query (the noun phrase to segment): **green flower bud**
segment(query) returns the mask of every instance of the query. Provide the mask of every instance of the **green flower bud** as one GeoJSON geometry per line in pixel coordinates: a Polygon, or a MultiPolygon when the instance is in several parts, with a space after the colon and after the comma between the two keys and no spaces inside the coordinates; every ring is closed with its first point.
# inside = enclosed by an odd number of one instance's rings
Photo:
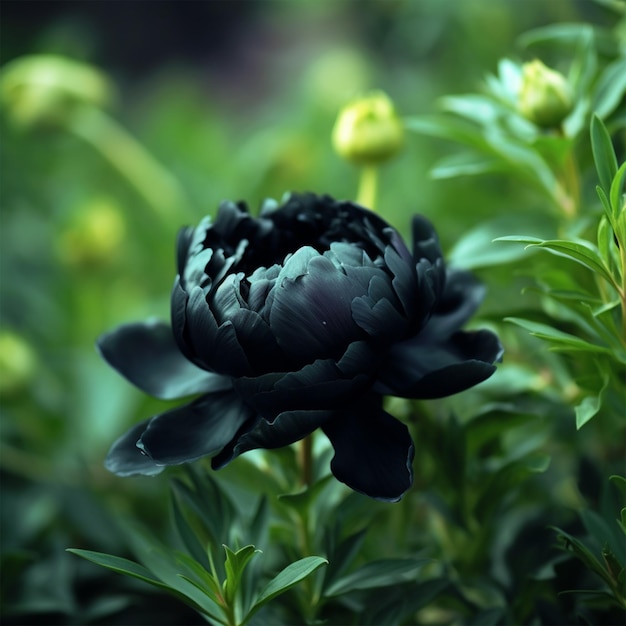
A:
{"type": "Polygon", "coordinates": [[[377,165],[391,158],[401,150],[404,142],[404,127],[397,115],[392,102],[387,95],[381,92],[373,92],[367,96],[356,99],[346,105],[340,112],[333,130],[332,139],[335,150],[344,158],[359,165],[377,165]]]}
{"type": "Polygon", "coordinates": [[[519,93],[518,110],[524,117],[539,126],[545,128],[557,128],[573,108],[573,99],[571,89],[565,77],[560,73],[550,69],[538,60],[523,64],[521,85],[519,93]]]}
{"type": "Polygon", "coordinates": [[[0,333],[0,394],[5,395],[15,394],[23,389],[34,376],[37,366],[36,356],[32,348],[24,339],[12,332],[3,329],[0,333]]]}
{"type": "Polygon", "coordinates": [[[92,269],[102,267],[107,265],[117,258],[124,238],[126,229],[124,219],[116,202],[106,197],[97,197],[88,201],[78,212],[73,224],[63,231],[57,241],[57,251],[61,261],[65,264],[72,267],[92,269]]]}
{"type": "Polygon", "coordinates": [[[34,55],[19,58],[6,65],[0,76],[0,100],[5,108],[9,120],[18,128],[27,129],[38,126],[57,127],[64,124],[76,105],[87,104],[100,108],[109,104],[112,99],[113,89],[106,77],[92,66],[65,58],[52,55],[34,55]]]}

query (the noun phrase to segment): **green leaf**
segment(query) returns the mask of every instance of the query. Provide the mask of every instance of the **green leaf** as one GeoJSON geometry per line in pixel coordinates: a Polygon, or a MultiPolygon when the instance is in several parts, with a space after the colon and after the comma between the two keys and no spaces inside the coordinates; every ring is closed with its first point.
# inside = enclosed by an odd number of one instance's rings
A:
{"type": "Polygon", "coordinates": [[[587,396],[575,407],[576,423],[576,428],[579,429],[583,426],[597,414],[602,405],[602,396],[604,391],[608,385],[609,379],[605,374],[603,385],[597,395],[591,395],[587,396]]]}
{"type": "MultiPolygon", "coordinates": [[[[223,607],[216,602],[215,605],[215,609],[212,613],[203,608],[202,612],[213,620],[226,626],[230,624],[228,616],[225,613],[223,607]]],[[[180,579],[192,586],[202,593],[206,594],[206,588],[195,579],[183,574],[179,574],[180,579]]],[[[213,598],[209,598],[211,601],[213,598]]]]}
{"type": "Polygon", "coordinates": [[[491,157],[486,157],[477,153],[468,151],[453,154],[440,159],[437,163],[430,171],[430,176],[434,179],[444,179],[465,176],[479,175],[491,172],[498,171],[503,169],[502,164],[498,159],[491,157]]]}
{"type": "Polygon", "coordinates": [[[609,220],[604,214],[599,221],[597,233],[598,249],[601,256],[606,267],[611,269],[613,271],[619,264],[617,256],[618,251],[615,245],[614,233],[609,220]]]}
{"type": "Polygon", "coordinates": [[[479,94],[466,94],[457,96],[445,96],[438,101],[444,110],[458,115],[484,126],[494,124],[504,114],[511,114],[510,110],[506,109],[499,103],[493,99],[479,94]]]}
{"type": "Polygon", "coordinates": [[[261,552],[252,545],[248,545],[234,552],[228,546],[223,546],[226,553],[225,569],[226,573],[226,579],[224,582],[224,591],[227,604],[231,606],[234,602],[245,568],[252,557],[261,552]]]}
{"type": "Polygon", "coordinates": [[[587,531],[603,549],[607,549],[619,559],[620,567],[624,567],[626,556],[626,546],[624,543],[624,537],[619,528],[613,522],[613,518],[610,525],[599,514],[592,510],[588,509],[584,509],[580,511],[581,519],[587,531]]]}
{"type": "Polygon", "coordinates": [[[622,198],[624,182],[626,175],[626,161],[619,168],[610,186],[610,204],[614,220],[618,220],[621,213],[624,207],[624,204],[622,198]]]}
{"type": "Polygon", "coordinates": [[[587,40],[593,37],[593,31],[592,27],[586,24],[574,23],[559,23],[540,27],[525,32],[519,37],[518,41],[521,46],[526,47],[547,42],[561,42],[569,44],[577,44],[582,40],[587,40]]]}
{"type": "Polygon", "coordinates": [[[68,549],[67,551],[115,572],[133,577],[174,595],[197,611],[202,614],[211,615],[211,607],[207,607],[206,598],[198,597],[197,594],[189,594],[179,588],[174,587],[167,583],[155,577],[149,569],[133,561],[112,555],[87,550],[77,549],[68,549]]]}
{"type": "Polygon", "coordinates": [[[181,510],[176,497],[172,491],[171,500],[171,505],[172,515],[175,527],[181,540],[192,557],[207,569],[210,569],[210,564],[205,550],[191,527],[185,518],[181,510]]]}
{"type": "Polygon", "coordinates": [[[481,128],[464,120],[447,118],[440,116],[415,116],[406,118],[405,125],[408,130],[431,136],[438,137],[474,147],[482,151],[487,151],[488,145],[483,137],[481,128]]]}
{"type": "Polygon", "coordinates": [[[119,573],[131,576],[153,585],[163,588],[168,588],[163,582],[153,576],[151,572],[144,566],[128,559],[107,554],[88,550],[67,548],[67,551],[101,566],[119,573]]]}
{"type": "Polygon", "coordinates": [[[511,232],[511,229],[529,232],[536,236],[553,231],[554,224],[549,216],[523,215],[507,216],[496,217],[481,223],[465,232],[456,242],[448,254],[450,264],[469,269],[496,266],[518,260],[527,254],[524,248],[520,246],[512,246],[505,242],[497,241],[506,233],[511,232]]]}
{"type": "Polygon", "coordinates": [[[605,118],[616,108],[623,98],[626,92],[626,57],[622,56],[606,66],[595,84],[591,98],[591,110],[601,119],[605,118]]]}
{"type": "Polygon", "coordinates": [[[596,189],[597,194],[601,201],[604,210],[608,219],[612,221],[613,213],[610,201],[607,195],[601,187],[597,184],[596,189]]]}
{"type": "Polygon", "coordinates": [[[329,565],[326,571],[324,585],[328,587],[350,564],[362,545],[367,532],[367,527],[351,535],[339,544],[336,549],[329,554],[329,565]]]}
{"type": "Polygon", "coordinates": [[[306,517],[308,512],[328,485],[333,482],[333,478],[330,474],[310,485],[294,493],[280,495],[279,498],[281,502],[297,512],[300,517],[306,517]]]}
{"type": "Polygon", "coordinates": [[[626,477],[619,475],[612,475],[608,478],[615,486],[618,490],[621,493],[622,497],[626,499],[626,477]]]}
{"type": "Polygon", "coordinates": [[[611,184],[618,169],[618,165],[617,160],[610,136],[604,124],[598,116],[594,115],[591,121],[591,142],[594,159],[601,187],[608,194],[611,188],[611,184]]]}
{"type": "Polygon", "coordinates": [[[372,589],[390,586],[404,582],[417,573],[417,572],[428,559],[385,559],[368,563],[349,574],[337,580],[326,590],[325,595],[330,597],[341,595],[350,591],[372,589]]]}
{"type": "Polygon", "coordinates": [[[190,581],[206,595],[216,602],[216,605],[221,605],[222,601],[222,587],[219,580],[211,573],[205,569],[202,565],[189,556],[183,553],[177,553],[177,561],[183,566],[181,569],[187,568],[189,575],[183,575],[179,573],[180,576],[190,581]]]}
{"type": "Polygon", "coordinates": [[[248,616],[248,618],[255,612],[274,598],[289,589],[308,576],[320,567],[328,563],[328,561],[322,557],[316,556],[309,556],[301,559],[287,566],[272,579],[265,587],[256,600],[248,616]]]}
{"type": "Polygon", "coordinates": [[[580,540],[573,536],[558,528],[553,527],[562,543],[563,549],[573,552],[576,556],[582,560],[589,569],[605,580],[609,577],[607,572],[600,562],[595,556],[580,540]]]}
{"type": "Polygon", "coordinates": [[[610,284],[614,284],[613,278],[604,265],[602,258],[597,248],[588,242],[583,240],[576,241],[562,240],[543,240],[532,237],[508,236],[498,238],[494,241],[513,241],[527,244],[527,248],[536,247],[545,249],[551,253],[561,257],[568,258],[584,266],[588,269],[600,275],[607,280],[610,284]]]}
{"type": "Polygon", "coordinates": [[[601,406],[601,399],[600,394],[593,396],[587,396],[575,407],[576,423],[576,428],[579,429],[583,426],[597,414],[601,406]]]}
{"type": "Polygon", "coordinates": [[[366,614],[368,618],[367,624],[379,626],[394,626],[405,623],[415,623],[407,620],[419,610],[429,604],[436,598],[440,597],[451,585],[450,581],[446,578],[440,578],[408,585],[399,585],[381,598],[378,594],[373,594],[366,608],[366,614]]]}
{"type": "Polygon", "coordinates": [[[596,352],[606,354],[611,354],[611,350],[605,347],[593,344],[568,333],[558,330],[548,325],[519,318],[511,317],[507,317],[505,320],[513,323],[527,330],[534,336],[551,341],[556,344],[555,349],[565,349],[577,351],[581,351],[596,352]]]}

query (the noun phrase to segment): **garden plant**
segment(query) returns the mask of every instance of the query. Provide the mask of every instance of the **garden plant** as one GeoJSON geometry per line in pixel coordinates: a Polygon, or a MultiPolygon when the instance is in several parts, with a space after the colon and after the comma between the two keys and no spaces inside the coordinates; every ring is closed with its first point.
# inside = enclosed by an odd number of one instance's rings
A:
{"type": "MultiPolygon", "coordinates": [[[[424,76],[410,83],[407,62],[386,76],[373,51],[320,47],[310,58],[297,98],[286,88],[234,111],[201,91],[199,74],[172,68],[145,85],[133,105],[108,69],[74,55],[38,49],[5,62],[0,73],[2,176],[0,379],[2,398],[2,623],[10,624],[404,625],[624,624],[626,608],[626,5],[619,0],[569,6],[566,16],[516,32],[484,67],[479,54],[465,78],[460,46],[436,68],[455,67],[434,88],[424,76]]],[[[455,16],[426,2],[355,3],[343,7],[361,6],[360,20],[377,36],[390,32],[389,57],[425,54],[428,31],[435,51],[456,18],[466,25],[484,10],[471,2],[455,16]]],[[[340,10],[279,4],[292,21],[307,10],[314,21],[340,10]]],[[[503,1],[496,15],[513,22],[520,7],[503,1]]],[[[462,40],[479,50],[481,34],[462,40]]]]}

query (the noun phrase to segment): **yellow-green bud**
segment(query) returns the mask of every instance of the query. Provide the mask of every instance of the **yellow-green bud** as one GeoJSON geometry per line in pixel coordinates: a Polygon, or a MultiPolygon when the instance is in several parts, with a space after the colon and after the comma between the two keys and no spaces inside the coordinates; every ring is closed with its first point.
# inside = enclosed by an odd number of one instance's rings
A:
{"type": "Polygon", "coordinates": [[[62,262],[70,266],[89,269],[106,266],[117,258],[126,230],[124,219],[116,202],[108,197],[97,197],[90,200],[80,208],[73,224],[63,231],[57,241],[57,251],[62,262]]]}
{"type": "Polygon", "coordinates": [[[334,127],[332,137],[334,148],[343,158],[360,165],[377,165],[391,158],[401,150],[404,142],[404,127],[396,112],[393,104],[386,94],[379,92],[374,92],[366,96],[356,99],[347,104],[340,112],[334,127]]]}
{"type": "Polygon", "coordinates": [[[573,99],[571,89],[565,77],[558,72],[550,69],[537,59],[522,66],[522,79],[519,94],[518,109],[523,116],[537,125],[544,128],[557,128],[573,108],[573,99]]]}
{"type": "Polygon", "coordinates": [[[109,104],[112,99],[113,89],[106,77],[92,66],[66,58],[52,55],[34,55],[19,58],[7,64],[0,75],[0,98],[10,120],[17,128],[30,128],[36,126],[56,127],[63,124],[66,118],[76,105],[89,104],[100,108],[109,104]]]}
{"type": "Polygon", "coordinates": [[[31,346],[23,339],[12,332],[4,330],[0,332],[0,393],[5,396],[21,391],[34,376],[37,365],[37,359],[31,346]]]}

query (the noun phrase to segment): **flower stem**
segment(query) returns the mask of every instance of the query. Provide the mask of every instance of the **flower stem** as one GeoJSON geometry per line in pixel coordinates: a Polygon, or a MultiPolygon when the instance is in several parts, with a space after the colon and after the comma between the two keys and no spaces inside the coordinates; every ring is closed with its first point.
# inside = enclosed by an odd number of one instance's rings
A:
{"type": "Polygon", "coordinates": [[[313,483],[313,433],[311,433],[300,442],[300,455],[301,475],[303,486],[310,487],[313,483]]]}
{"type": "Polygon", "coordinates": [[[148,151],[111,117],[98,109],[91,107],[83,107],[73,115],[68,125],[68,130],[94,148],[135,190],[158,215],[163,218],[178,216],[184,211],[187,205],[178,182],[148,151]]]}
{"type": "Polygon", "coordinates": [[[357,203],[374,211],[375,211],[378,182],[378,168],[373,165],[367,165],[362,168],[357,198],[357,203]]]}

